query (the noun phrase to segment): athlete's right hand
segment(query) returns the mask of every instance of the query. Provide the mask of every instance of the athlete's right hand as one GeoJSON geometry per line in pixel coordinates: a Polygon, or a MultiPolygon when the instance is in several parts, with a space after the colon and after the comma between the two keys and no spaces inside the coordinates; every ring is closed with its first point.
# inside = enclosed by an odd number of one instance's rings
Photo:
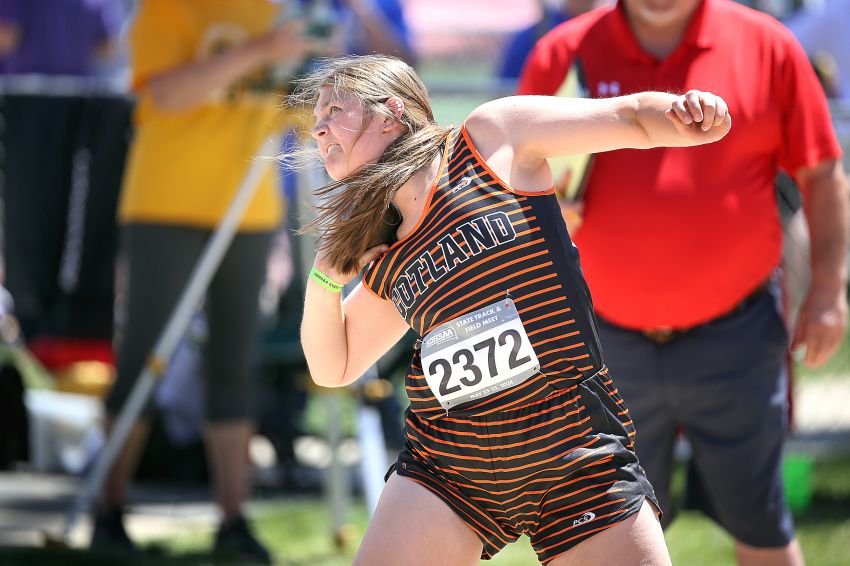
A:
{"type": "Polygon", "coordinates": [[[381,244],[370,248],[360,257],[358,269],[345,273],[332,268],[324,253],[320,252],[317,254],[314,265],[317,269],[332,279],[336,282],[344,285],[351,281],[358,276],[364,267],[373,261],[379,258],[389,249],[389,245],[385,244],[381,244]]]}
{"type": "Polygon", "coordinates": [[[686,94],[676,97],[669,108],[665,111],[665,115],[675,127],[681,138],[685,140],[691,145],[697,145],[717,141],[723,138],[731,129],[732,119],[726,102],[719,96],[709,92],[690,90],[686,94]]]}

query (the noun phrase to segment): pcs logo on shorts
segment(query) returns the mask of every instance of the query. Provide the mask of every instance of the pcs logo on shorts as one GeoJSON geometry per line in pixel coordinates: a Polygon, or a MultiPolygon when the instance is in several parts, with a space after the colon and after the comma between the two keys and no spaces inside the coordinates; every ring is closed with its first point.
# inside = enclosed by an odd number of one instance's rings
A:
{"type": "Polygon", "coordinates": [[[573,526],[576,526],[587,523],[593,520],[597,516],[592,512],[587,512],[573,522],[573,526]]]}

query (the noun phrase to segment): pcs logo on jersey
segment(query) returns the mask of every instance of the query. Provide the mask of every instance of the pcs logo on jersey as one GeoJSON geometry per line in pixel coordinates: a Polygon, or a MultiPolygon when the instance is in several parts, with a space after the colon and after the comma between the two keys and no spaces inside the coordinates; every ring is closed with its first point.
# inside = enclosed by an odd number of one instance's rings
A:
{"type": "Polygon", "coordinates": [[[452,193],[454,193],[464,189],[470,185],[472,181],[471,177],[465,176],[458,182],[458,184],[452,188],[452,193]]]}
{"type": "Polygon", "coordinates": [[[466,168],[464,176],[460,180],[454,187],[452,187],[451,193],[453,194],[465,189],[471,184],[473,180],[476,175],[473,165],[469,163],[466,168]]]}

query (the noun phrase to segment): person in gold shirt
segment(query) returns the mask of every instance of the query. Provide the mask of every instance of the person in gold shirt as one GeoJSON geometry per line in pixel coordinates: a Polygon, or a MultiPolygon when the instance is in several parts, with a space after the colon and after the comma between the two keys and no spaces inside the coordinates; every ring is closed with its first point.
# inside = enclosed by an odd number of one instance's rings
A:
{"type": "MultiPolygon", "coordinates": [[[[117,378],[106,401],[107,427],[120,411],[159,334],[174,307],[209,236],[223,216],[262,142],[281,131],[287,121],[275,93],[274,66],[295,68],[310,55],[320,53],[328,46],[305,35],[303,22],[292,20],[275,27],[281,5],[267,0],[141,0],[129,31],[133,87],[138,97],[135,118],[135,136],[129,156],[119,208],[128,273],[126,316],[118,350],[117,378]]],[[[269,553],[252,534],[241,512],[249,480],[247,445],[253,430],[249,374],[258,318],[258,294],[264,278],[268,245],[282,218],[282,206],[275,186],[273,168],[268,166],[230,247],[210,285],[205,305],[210,327],[206,356],[206,423],[204,435],[215,493],[223,517],[213,551],[239,561],[270,562],[269,553]]],[[[109,475],[96,513],[92,547],[109,546],[131,550],[135,547],[122,526],[127,487],[150,427],[144,418],[134,428],[109,475]]]]}

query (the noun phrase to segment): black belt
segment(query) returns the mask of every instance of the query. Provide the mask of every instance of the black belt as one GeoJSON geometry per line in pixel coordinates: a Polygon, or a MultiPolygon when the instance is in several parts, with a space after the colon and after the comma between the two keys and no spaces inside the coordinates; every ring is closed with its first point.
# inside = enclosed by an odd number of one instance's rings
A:
{"type": "Polygon", "coordinates": [[[770,283],[769,279],[757,287],[748,295],[727,312],[711,320],[701,324],[685,328],[665,328],[639,331],[644,337],[657,344],[665,344],[695,329],[740,312],[750,305],[763,293],[769,289],[770,283]]]}

